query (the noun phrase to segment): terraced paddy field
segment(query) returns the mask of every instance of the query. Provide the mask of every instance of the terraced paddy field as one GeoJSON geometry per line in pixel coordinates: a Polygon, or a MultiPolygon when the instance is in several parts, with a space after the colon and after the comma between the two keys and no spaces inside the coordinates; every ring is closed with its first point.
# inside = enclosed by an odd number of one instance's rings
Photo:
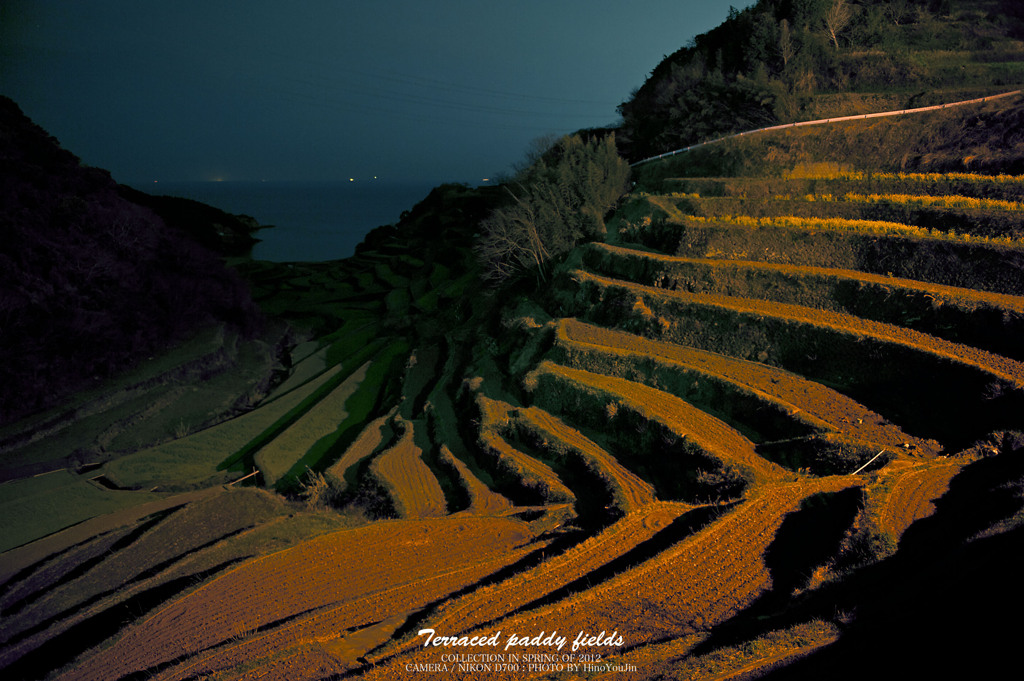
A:
{"type": "MultiPolygon", "coordinates": [[[[258,297],[292,323],[292,341],[275,380],[232,418],[81,467],[55,457],[49,475],[0,484],[0,500],[12,524],[0,562],[0,677],[16,679],[397,679],[438,672],[454,678],[772,678],[810,668],[821,677],[848,677],[861,653],[901,635],[914,642],[968,625],[975,645],[1024,605],[1017,584],[1024,505],[1024,177],[853,170],[818,176],[673,178],[624,198],[607,241],[571,251],[542,288],[492,291],[474,286],[468,240],[453,248],[435,238],[381,237],[350,261],[281,267],[247,264],[258,297]],[[50,484],[83,501],[76,514],[47,513],[38,492],[50,484]]],[[[56,420],[31,437],[28,427],[2,443],[33,466],[46,468],[45,444],[56,420]]]]}

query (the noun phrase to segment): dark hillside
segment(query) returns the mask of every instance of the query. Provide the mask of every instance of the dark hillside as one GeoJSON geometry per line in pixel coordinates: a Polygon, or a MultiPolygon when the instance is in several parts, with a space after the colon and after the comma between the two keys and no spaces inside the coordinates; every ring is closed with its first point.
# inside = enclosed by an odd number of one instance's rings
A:
{"type": "Polygon", "coordinates": [[[117,190],[126,200],[153,210],[171,228],[182,231],[204,247],[225,256],[248,256],[258,240],[252,233],[263,228],[253,217],[244,215],[234,215],[195,200],[172,196],[152,195],[121,184],[117,190]]]}
{"type": "Polygon", "coordinates": [[[803,177],[809,181],[828,169],[833,173],[853,169],[864,172],[973,173],[991,175],[1024,173],[1024,100],[1018,95],[982,104],[916,114],[803,127],[731,138],[653,163],[639,165],[633,170],[638,189],[661,190],[664,178],[712,176],[745,177],[803,177]]]}
{"type": "Polygon", "coordinates": [[[123,199],[117,185],[105,171],[87,167],[26,117],[12,100],[0,98],[0,337],[0,424],[47,406],[73,389],[132,365],[139,358],[219,320],[246,330],[258,324],[258,314],[242,281],[224,266],[216,255],[176,229],[169,228],[153,211],[123,199]]]}
{"type": "Polygon", "coordinates": [[[619,107],[624,119],[618,142],[628,158],[635,160],[722,135],[787,122],[935,104],[1016,89],[1024,80],[1024,52],[1019,41],[1023,24],[1018,3],[1007,0],[762,0],[742,11],[733,10],[725,22],[664,59],[635,93],[619,107]]]}

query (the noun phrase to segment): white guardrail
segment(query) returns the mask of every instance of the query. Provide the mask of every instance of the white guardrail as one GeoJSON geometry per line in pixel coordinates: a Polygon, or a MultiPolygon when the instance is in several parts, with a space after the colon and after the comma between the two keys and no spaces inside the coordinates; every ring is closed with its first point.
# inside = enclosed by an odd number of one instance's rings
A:
{"type": "Polygon", "coordinates": [[[817,125],[846,121],[919,113],[979,103],[1010,96],[1020,94],[1021,90],[1008,92],[975,99],[917,108],[846,116],[791,123],[778,125],[736,133],[692,145],[635,162],[630,166],[635,167],[642,164],[683,153],[697,148],[734,138],[764,132],[804,126],[817,125]]]}

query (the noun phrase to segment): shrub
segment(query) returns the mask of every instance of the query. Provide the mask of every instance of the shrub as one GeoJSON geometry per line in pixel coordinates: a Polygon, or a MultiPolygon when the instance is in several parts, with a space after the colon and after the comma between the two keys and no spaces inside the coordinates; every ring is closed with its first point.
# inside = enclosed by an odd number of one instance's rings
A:
{"type": "Polygon", "coordinates": [[[625,191],[630,168],[617,154],[613,136],[585,141],[578,135],[566,137],[517,176],[506,188],[513,202],[496,210],[480,224],[482,234],[474,248],[483,265],[486,278],[499,282],[522,270],[532,270],[543,280],[548,261],[568,252],[580,241],[604,238],[606,231],[604,218],[625,191]]]}
{"type": "Polygon", "coordinates": [[[323,474],[312,470],[308,465],[305,478],[300,484],[300,495],[305,501],[308,508],[312,510],[333,506],[338,495],[328,482],[323,474]]]}

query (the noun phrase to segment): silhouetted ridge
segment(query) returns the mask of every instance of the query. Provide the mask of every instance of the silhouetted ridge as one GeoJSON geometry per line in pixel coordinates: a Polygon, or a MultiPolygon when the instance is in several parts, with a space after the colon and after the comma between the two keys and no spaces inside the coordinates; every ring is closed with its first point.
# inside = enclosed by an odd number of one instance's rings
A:
{"type": "Polygon", "coordinates": [[[224,266],[217,256],[176,229],[170,228],[151,210],[123,199],[108,172],[83,166],[74,155],[60,148],[56,140],[26,118],[13,101],[0,97],[0,270],[0,350],[5,360],[0,370],[0,424],[55,403],[64,395],[94,379],[125,369],[139,358],[213,323],[226,322],[247,331],[255,329],[259,315],[242,280],[224,266]]]}

